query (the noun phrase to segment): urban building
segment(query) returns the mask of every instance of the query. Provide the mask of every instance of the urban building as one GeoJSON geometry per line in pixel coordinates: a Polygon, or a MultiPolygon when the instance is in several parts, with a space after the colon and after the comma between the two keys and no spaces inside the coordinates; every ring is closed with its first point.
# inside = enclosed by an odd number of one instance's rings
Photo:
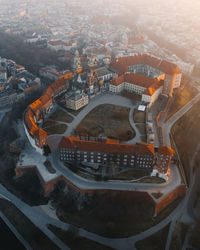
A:
{"type": "Polygon", "coordinates": [[[88,99],[88,95],[83,92],[84,91],[76,90],[72,90],[72,91],[67,93],[65,96],[66,103],[66,107],[73,110],[78,110],[87,105],[89,101],[88,99]]]}
{"type": "Polygon", "coordinates": [[[174,151],[167,147],[163,146],[155,149],[153,144],[142,143],[130,144],[126,144],[120,143],[116,140],[106,139],[101,139],[99,138],[91,140],[83,140],[76,137],[66,137],[68,136],[62,138],[59,146],[60,156],[60,160],[62,161],[74,163],[85,163],[106,164],[108,165],[115,164],[122,167],[128,167],[133,168],[137,170],[142,170],[149,174],[153,176],[158,176],[166,180],[168,177],[168,172],[171,161],[174,151]]]}
{"type": "Polygon", "coordinates": [[[177,65],[174,64],[165,60],[162,60],[156,57],[151,56],[147,54],[137,54],[137,55],[126,57],[116,58],[112,63],[111,61],[110,67],[113,71],[119,75],[121,75],[127,73],[132,73],[141,75],[152,79],[163,80],[163,85],[162,94],[166,95],[171,96],[173,92],[173,89],[176,88],[180,87],[181,80],[182,74],[180,70],[177,65]]]}

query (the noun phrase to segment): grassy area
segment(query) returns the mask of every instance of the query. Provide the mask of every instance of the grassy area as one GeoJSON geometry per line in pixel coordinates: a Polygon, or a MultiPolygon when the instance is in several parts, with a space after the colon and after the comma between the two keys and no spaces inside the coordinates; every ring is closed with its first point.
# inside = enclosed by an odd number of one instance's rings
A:
{"type": "Polygon", "coordinates": [[[146,119],[146,112],[140,111],[139,111],[135,109],[133,115],[133,119],[135,123],[145,123],[146,119]]]}
{"type": "Polygon", "coordinates": [[[146,127],[145,123],[141,124],[136,124],[137,129],[139,130],[140,134],[145,135],[146,133],[146,127]]]}
{"type": "Polygon", "coordinates": [[[108,137],[108,138],[117,139],[121,141],[126,141],[130,140],[135,137],[135,132],[132,128],[129,122],[129,116],[130,108],[123,107],[114,105],[104,104],[106,105],[100,105],[92,110],[82,121],[77,127],[75,133],[79,134],[87,136],[87,135],[95,137],[102,135],[108,137]]]}
{"type": "Polygon", "coordinates": [[[158,199],[162,197],[163,195],[163,193],[159,192],[155,193],[152,193],[152,196],[156,199],[158,199]]]}
{"type": "Polygon", "coordinates": [[[179,155],[181,159],[186,175],[188,182],[190,178],[190,163],[193,156],[199,143],[200,139],[200,132],[199,128],[200,120],[200,114],[199,112],[200,102],[199,102],[193,106],[189,111],[176,122],[172,129],[172,134],[174,138],[176,145],[178,149],[179,155]]]}
{"type": "Polygon", "coordinates": [[[59,238],[72,250],[84,249],[89,250],[112,250],[113,248],[105,246],[101,244],[83,237],[78,236],[78,235],[72,230],[65,231],[57,227],[50,225],[48,225],[48,228],[59,238]]]}
{"type": "Polygon", "coordinates": [[[185,105],[197,94],[197,90],[192,86],[190,84],[186,84],[182,86],[180,87],[182,88],[177,89],[175,93],[175,97],[173,101],[172,106],[171,104],[168,112],[168,116],[167,119],[168,119],[180,109],[185,105]]]}
{"type": "Polygon", "coordinates": [[[42,250],[48,250],[50,249],[55,250],[59,249],[46,235],[31,222],[28,218],[11,203],[6,200],[0,199],[0,209],[13,225],[25,240],[30,244],[33,249],[42,250]]]}
{"type": "Polygon", "coordinates": [[[140,171],[134,170],[128,170],[125,172],[117,174],[110,178],[108,179],[117,180],[132,180],[136,178],[140,178],[148,174],[144,171],[138,170],[140,171]]]}
{"type": "Polygon", "coordinates": [[[93,175],[85,173],[85,172],[79,170],[77,167],[73,166],[70,165],[66,163],[65,166],[71,170],[71,171],[79,176],[89,180],[95,180],[95,177],[93,175]]]}
{"type": "Polygon", "coordinates": [[[71,123],[73,121],[73,117],[68,114],[62,110],[58,109],[60,110],[56,110],[53,114],[50,115],[49,119],[62,122],[71,123]]]}
{"type": "Polygon", "coordinates": [[[49,120],[45,121],[42,125],[42,127],[43,129],[57,125],[58,123],[54,121],[50,121],[49,120]]]}
{"type": "Polygon", "coordinates": [[[178,205],[182,199],[178,199],[173,202],[161,212],[154,218],[154,211],[152,201],[150,201],[150,197],[144,193],[139,192],[135,191],[136,192],[122,192],[120,196],[113,191],[113,195],[101,195],[95,194],[96,199],[79,211],[71,210],[67,212],[67,209],[66,205],[63,209],[63,213],[59,213],[58,215],[60,219],[75,226],[83,228],[91,232],[101,235],[101,236],[114,238],[127,237],[135,235],[148,229],[157,224],[167,217],[178,205]]]}
{"type": "Polygon", "coordinates": [[[160,184],[165,182],[165,180],[161,178],[152,176],[153,177],[145,177],[135,182],[142,183],[149,183],[160,184]]]}
{"type": "Polygon", "coordinates": [[[47,159],[44,163],[45,166],[49,172],[49,173],[53,174],[56,173],[55,169],[53,168],[51,162],[48,160],[47,159]]]}
{"type": "Polygon", "coordinates": [[[168,225],[162,229],[149,237],[137,242],[135,245],[138,250],[165,250],[165,247],[168,235],[169,229],[169,225],[168,225]]]}
{"type": "Polygon", "coordinates": [[[64,124],[59,124],[57,125],[45,128],[45,132],[46,131],[48,135],[59,134],[63,134],[66,130],[68,126],[64,124]]]}
{"type": "Polygon", "coordinates": [[[178,222],[177,220],[172,237],[172,238],[170,246],[170,250],[173,250],[182,249],[183,244],[187,233],[188,232],[189,226],[181,222],[178,222]]]}

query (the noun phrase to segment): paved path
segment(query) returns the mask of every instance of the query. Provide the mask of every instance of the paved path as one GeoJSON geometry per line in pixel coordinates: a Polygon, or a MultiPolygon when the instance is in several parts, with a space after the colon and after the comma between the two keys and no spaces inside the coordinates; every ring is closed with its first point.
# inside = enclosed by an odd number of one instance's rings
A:
{"type": "Polygon", "coordinates": [[[137,142],[141,142],[141,135],[137,127],[136,126],[135,121],[134,123],[133,117],[134,109],[137,107],[133,106],[130,111],[129,116],[129,121],[132,127],[135,131],[136,135],[135,136],[132,140],[128,141],[129,144],[135,144],[137,142]]]}

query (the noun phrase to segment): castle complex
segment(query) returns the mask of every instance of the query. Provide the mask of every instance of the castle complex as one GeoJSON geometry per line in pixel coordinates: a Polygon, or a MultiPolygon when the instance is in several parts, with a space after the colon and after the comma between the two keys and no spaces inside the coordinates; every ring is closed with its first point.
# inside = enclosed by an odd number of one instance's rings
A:
{"type": "Polygon", "coordinates": [[[111,82],[110,87],[110,91],[113,92],[118,93],[125,89],[130,92],[135,92],[143,97],[140,99],[151,106],[152,103],[156,101],[160,94],[171,96],[174,88],[180,87],[181,80],[182,74],[180,70],[177,65],[161,59],[145,54],[138,54],[138,55],[127,57],[117,58],[110,64],[110,68],[115,72],[117,77],[111,82]]]}
{"type": "Polygon", "coordinates": [[[63,161],[75,163],[87,163],[104,164],[108,165],[115,164],[121,167],[128,167],[137,170],[143,170],[147,175],[158,176],[166,180],[167,180],[167,176],[172,157],[174,155],[174,151],[168,147],[163,146],[155,149],[153,144],[141,143],[136,143],[136,145],[119,143],[118,141],[109,139],[83,140],[81,140],[75,137],[63,137],[59,146],[60,154],[60,160],[63,161]]]}
{"type": "MultiPolygon", "coordinates": [[[[114,140],[101,140],[97,138],[95,141],[83,140],[73,137],[63,137],[60,146],[60,158],[62,161],[81,162],[87,162],[101,164],[115,164],[121,166],[125,166],[137,169],[142,169],[152,175],[157,175],[167,180],[168,169],[174,152],[167,147],[160,147],[155,149],[153,144],[143,143],[136,143],[136,145],[119,143],[114,140]]],[[[130,92],[134,92],[141,95],[141,100],[150,107],[161,94],[171,96],[174,88],[179,88],[182,74],[177,66],[169,62],[147,55],[138,55],[115,59],[110,65],[114,79],[109,83],[109,91],[118,93],[125,89],[130,92]]],[[[47,144],[47,135],[46,131],[38,127],[38,125],[53,106],[56,97],[68,91],[69,93],[65,95],[67,106],[73,109],[77,109],[88,104],[88,97],[81,88],[80,92],[87,100],[83,102],[81,98],[72,98],[68,90],[69,86],[68,79],[73,79],[73,74],[69,73],[64,79],[60,79],[49,86],[42,97],[37,100],[29,106],[24,115],[24,123],[26,132],[29,139],[32,144],[38,151],[42,152],[43,146],[47,144]]],[[[94,94],[93,91],[95,82],[93,78],[93,70],[90,71],[88,79],[88,95],[94,94]]],[[[80,64],[74,74],[80,81],[80,64]]]]}

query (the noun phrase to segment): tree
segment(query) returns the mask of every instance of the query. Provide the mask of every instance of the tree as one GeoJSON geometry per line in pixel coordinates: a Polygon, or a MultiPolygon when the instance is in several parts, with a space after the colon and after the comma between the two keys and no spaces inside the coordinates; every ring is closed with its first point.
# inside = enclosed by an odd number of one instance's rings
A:
{"type": "Polygon", "coordinates": [[[49,146],[48,145],[44,145],[43,149],[43,153],[46,157],[47,156],[51,153],[51,150],[49,146]]]}

